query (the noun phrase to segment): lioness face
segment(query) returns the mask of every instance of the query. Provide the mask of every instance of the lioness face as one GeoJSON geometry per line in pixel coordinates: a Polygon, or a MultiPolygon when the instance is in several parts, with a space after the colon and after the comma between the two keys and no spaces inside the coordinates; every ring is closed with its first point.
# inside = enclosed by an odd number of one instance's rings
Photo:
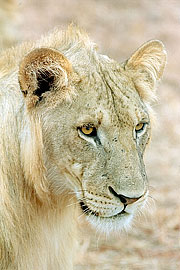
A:
{"type": "Polygon", "coordinates": [[[36,50],[29,54],[21,64],[19,81],[26,100],[27,108],[30,113],[39,119],[42,131],[43,149],[43,156],[50,192],[57,196],[63,193],[74,194],[81,210],[90,222],[98,229],[105,232],[116,231],[128,225],[137,211],[145,204],[148,194],[148,184],[143,159],[143,154],[150,137],[150,120],[146,104],[149,97],[154,95],[153,93],[156,81],[160,79],[165,63],[166,55],[162,44],[158,41],[152,41],[142,46],[126,63],[121,65],[110,59],[95,52],[93,56],[84,57],[82,62],[73,62],[74,56],[69,54],[69,61],[58,51],[46,48],[36,50]]]}
{"type": "Polygon", "coordinates": [[[63,184],[68,189],[75,192],[81,208],[83,212],[91,223],[97,228],[103,230],[114,230],[128,224],[135,212],[143,206],[148,194],[148,189],[146,175],[143,160],[143,153],[150,136],[150,122],[147,110],[134,87],[125,74],[119,74],[119,70],[113,71],[112,75],[107,64],[105,75],[96,78],[96,73],[93,74],[94,79],[90,78],[92,84],[87,87],[87,83],[80,83],[76,95],[71,103],[63,105],[61,104],[51,111],[50,111],[42,118],[43,124],[43,137],[46,138],[44,142],[48,156],[48,160],[53,160],[49,167],[49,176],[54,171],[59,176],[52,180],[52,188],[56,193],[62,185],[62,172],[66,179],[63,179],[63,184]]]}

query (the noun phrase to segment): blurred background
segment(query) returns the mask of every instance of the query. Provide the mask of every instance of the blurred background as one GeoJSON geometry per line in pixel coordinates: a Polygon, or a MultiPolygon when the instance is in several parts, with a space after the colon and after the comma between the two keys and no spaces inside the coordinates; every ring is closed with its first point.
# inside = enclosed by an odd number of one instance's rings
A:
{"type": "Polygon", "coordinates": [[[26,40],[34,40],[56,27],[64,29],[73,21],[88,32],[92,40],[98,44],[99,51],[120,62],[124,61],[144,42],[151,39],[160,39],[165,45],[168,55],[168,61],[163,80],[158,90],[159,101],[153,107],[157,114],[157,122],[154,128],[152,141],[145,155],[145,161],[150,184],[151,197],[148,208],[143,216],[137,218],[132,229],[128,232],[123,232],[117,236],[106,237],[98,235],[82,220],[81,229],[82,241],[76,260],[76,270],[137,270],[141,269],[148,270],[180,270],[180,264],[180,0],[174,0],[82,0],[28,0],[24,1],[14,0],[0,0],[0,48],[6,48],[26,40]]]}

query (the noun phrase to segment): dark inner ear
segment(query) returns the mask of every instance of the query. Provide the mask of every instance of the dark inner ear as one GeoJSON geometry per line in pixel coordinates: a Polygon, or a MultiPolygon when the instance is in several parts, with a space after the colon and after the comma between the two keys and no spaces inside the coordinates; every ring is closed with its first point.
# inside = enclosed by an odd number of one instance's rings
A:
{"type": "Polygon", "coordinates": [[[42,98],[42,94],[48,91],[50,91],[54,83],[55,77],[51,72],[47,71],[43,71],[45,70],[38,72],[37,79],[37,83],[38,87],[34,92],[35,95],[39,97],[39,102],[42,98]]]}

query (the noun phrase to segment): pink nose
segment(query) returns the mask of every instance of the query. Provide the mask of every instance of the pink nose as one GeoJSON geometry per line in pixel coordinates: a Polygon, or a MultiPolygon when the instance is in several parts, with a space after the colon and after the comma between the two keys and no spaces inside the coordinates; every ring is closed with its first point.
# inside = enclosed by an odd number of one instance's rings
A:
{"type": "Polygon", "coordinates": [[[128,205],[133,203],[140,199],[142,196],[141,196],[137,198],[130,198],[125,196],[121,194],[117,194],[115,190],[110,186],[109,185],[109,190],[111,194],[112,194],[116,197],[120,199],[120,200],[124,205],[128,205]]]}

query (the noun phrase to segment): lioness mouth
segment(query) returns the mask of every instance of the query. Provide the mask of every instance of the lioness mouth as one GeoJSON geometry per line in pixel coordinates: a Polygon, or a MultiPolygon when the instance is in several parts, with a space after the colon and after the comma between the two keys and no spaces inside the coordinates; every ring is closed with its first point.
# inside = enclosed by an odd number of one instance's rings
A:
{"type": "MultiPolygon", "coordinates": [[[[90,210],[89,207],[87,205],[86,206],[82,200],[80,203],[80,204],[82,211],[87,215],[101,216],[98,214],[100,213],[90,210]]],[[[117,214],[111,216],[114,217],[124,214],[127,214],[125,211],[125,207],[122,211],[117,214]]],[[[105,217],[108,218],[110,217],[105,217]]]]}

